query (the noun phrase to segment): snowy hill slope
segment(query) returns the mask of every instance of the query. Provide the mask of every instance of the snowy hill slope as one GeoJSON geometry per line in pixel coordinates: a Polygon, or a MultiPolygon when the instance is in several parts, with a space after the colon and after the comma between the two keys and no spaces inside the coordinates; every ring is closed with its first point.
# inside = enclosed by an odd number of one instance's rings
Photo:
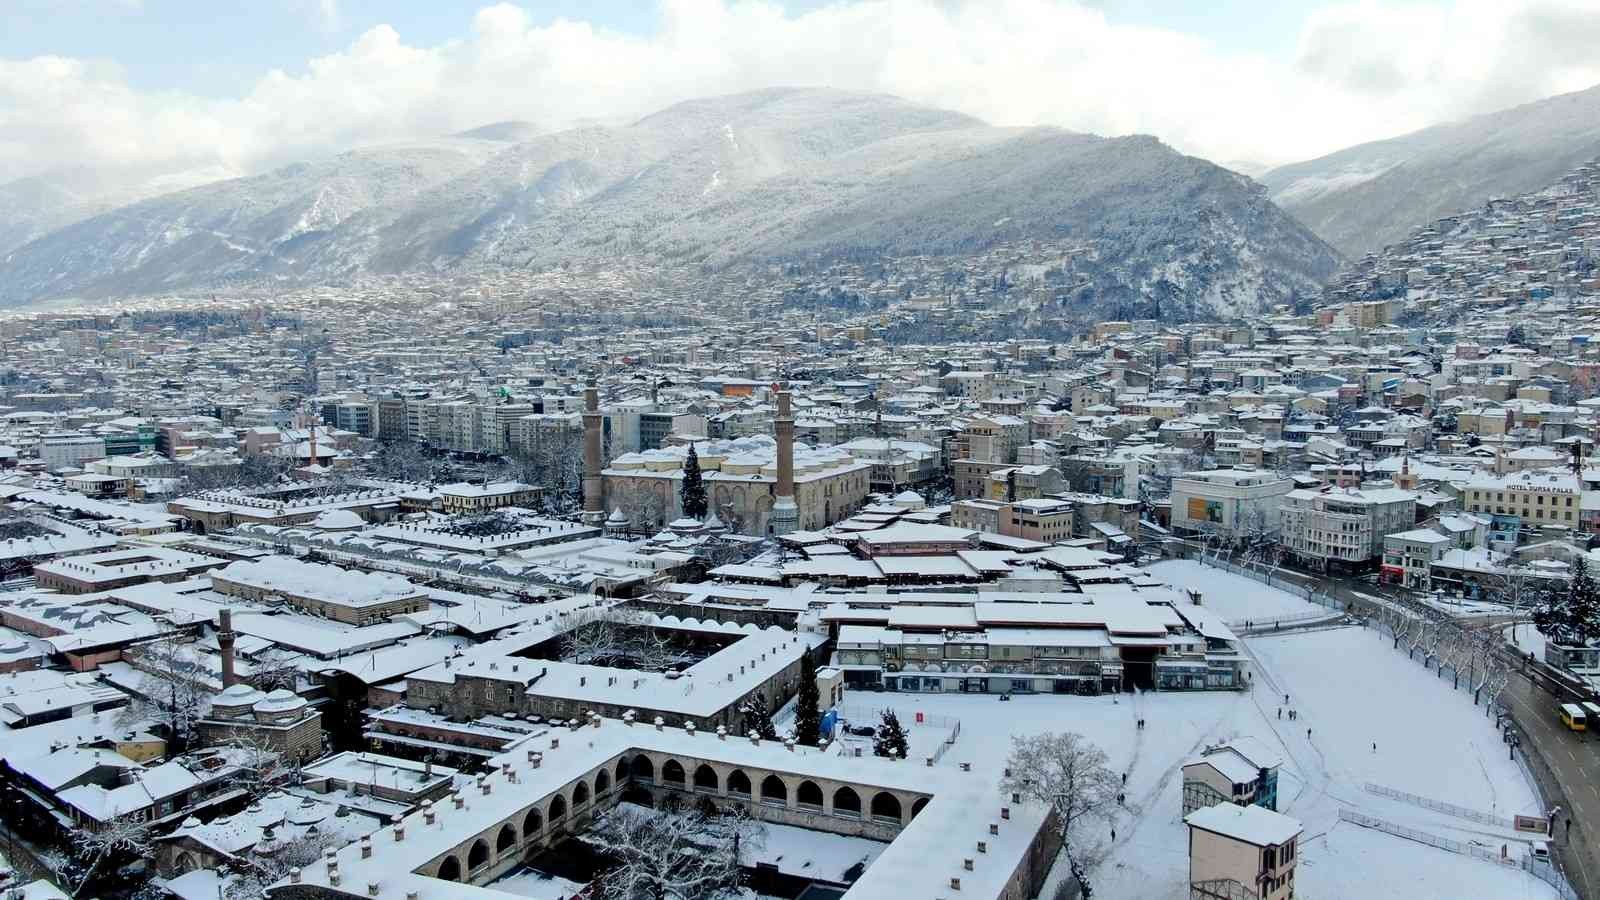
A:
{"type": "Polygon", "coordinates": [[[1335,252],[1269,202],[1259,184],[1142,136],[1111,140],[1052,129],[1000,129],[959,114],[877,95],[810,89],[775,89],[682,103],[622,127],[590,126],[528,137],[520,123],[502,123],[429,145],[380,148],[160,198],[114,211],[34,241],[0,264],[0,305],[60,296],[96,297],[273,276],[311,284],[368,273],[553,265],[584,258],[664,259],[719,267],[807,253],[891,252],[960,255],[1002,242],[1039,237],[1091,241],[1135,283],[1163,283],[1191,308],[1212,315],[1232,315],[1311,291],[1339,265],[1335,252]]]}
{"type": "Polygon", "coordinates": [[[1440,217],[1479,207],[1489,199],[1523,194],[1543,188],[1582,162],[1600,155],[1600,86],[1382,141],[1355,146],[1315,160],[1279,167],[1259,176],[1277,203],[1346,255],[1353,258],[1401,239],[1409,232],[1440,217]]]}

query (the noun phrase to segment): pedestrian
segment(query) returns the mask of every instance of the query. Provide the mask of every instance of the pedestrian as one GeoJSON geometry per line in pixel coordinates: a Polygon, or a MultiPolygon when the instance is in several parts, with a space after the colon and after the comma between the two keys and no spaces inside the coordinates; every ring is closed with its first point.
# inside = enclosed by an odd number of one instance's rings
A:
{"type": "Polygon", "coordinates": [[[1376,754],[1376,744],[1374,741],[1372,744],[1372,752],[1376,754]]]}
{"type": "Polygon", "coordinates": [[[1125,793],[1119,793],[1118,798],[1118,802],[1119,806],[1125,805],[1125,793]]]}
{"type": "Polygon", "coordinates": [[[1280,721],[1283,717],[1283,710],[1281,706],[1277,710],[1277,717],[1280,721]]]}
{"type": "Polygon", "coordinates": [[[1115,842],[1116,838],[1116,832],[1114,826],[1110,830],[1110,836],[1112,841],[1115,842]]]}
{"type": "Polygon", "coordinates": [[[1127,777],[1128,777],[1125,771],[1121,776],[1121,780],[1123,785],[1125,786],[1127,781],[1127,777]]]}
{"type": "Polygon", "coordinates": [[[1308,742],[1311,738],[1312,732],[1312,729],[1308,728],[1307,731],[1307,736],[1308,742]]]}
{"type": "Polygon", "coordinates": [[[1287,692],[1284,696],[1284,703],[1287,704],[1289,703],[1289,695],[1287,692]]]}

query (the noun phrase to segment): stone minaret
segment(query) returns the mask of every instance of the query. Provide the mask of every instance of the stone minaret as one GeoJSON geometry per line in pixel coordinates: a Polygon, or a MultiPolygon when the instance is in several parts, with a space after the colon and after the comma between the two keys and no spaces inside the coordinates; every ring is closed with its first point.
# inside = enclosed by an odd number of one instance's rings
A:
{"type": "Polygon", "coordinates": [[[775,422],[777,481],[775,503],[769,521],[772,533],[776,535],[789,534],[799,529],[799,514],[794,495],[794,469],[793,460],[794,438],[794,420],[792,412],[792,397],[787,385],[779,384],[776,391],[777,411],[775,422]]]}
{"type": "Polygon", "coordinates": [[[235,667],[234,648],[236,636],[231,626],[231,608],[219,610],[219,627],[217,638],[220,650],[222,683],[224,690],[238,682],[235,667]]]}
{"type": "Polygon", "coordinates": [[[584,464],[582,487],[584,501],[583,524],[597,527],[603,525],[606,517],[602,494],[602,438],[603,418],[599,410],[597,387],[591,377],[586,384],[584,394],[585,409],[583,414],[584,464]]]}

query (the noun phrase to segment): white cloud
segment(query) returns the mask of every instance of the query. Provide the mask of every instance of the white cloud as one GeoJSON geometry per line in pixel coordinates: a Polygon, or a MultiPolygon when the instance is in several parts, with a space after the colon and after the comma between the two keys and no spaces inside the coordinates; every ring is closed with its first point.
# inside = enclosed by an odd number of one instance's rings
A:
{"type": "MultiPolygon", "coordinates": [[[[515,117],[555,125],[587,119],[628,119],[684,99],[774,85],[822,85],[878,91],[963,111],[998,124],[1048,124],[1105,134],[1152,133],[1186,151],[1221,160],[1287,161],[1600,82],[1600,0],[1454,0],[1404,5],[1353,2],[1325,6],[1308,18],[1287,61],[1228,54],[1200,38],[1171,31],[1110,23],[1093,5],[1065,0],[846,0],[794,17],[767,3],[736,0],[661,0],[663,28],[649,38],[615,34],[569,20],[535,27],[525,12],[507,4],[480,9],[460,39],[433,48],[410,45],[390,27],[374,27],[341,52],[311,60],[298,72],[266,74],[246,96],[221,101],[134,91],[114,68],[64,58],[0,61],[0,181],[66,163],[191,165],[215,162],[248,169],[359,144],[432,135],[515,117]]],[[[318,23],[337,25],[339,11],[333,0],[311,4],[318,23]]]]}

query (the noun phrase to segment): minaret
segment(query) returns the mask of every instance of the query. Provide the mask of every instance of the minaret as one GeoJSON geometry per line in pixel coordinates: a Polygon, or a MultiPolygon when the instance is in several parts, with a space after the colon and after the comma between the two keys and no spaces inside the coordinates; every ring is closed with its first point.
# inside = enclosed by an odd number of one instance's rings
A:
{"type": "Polygon", "coordinates": [[[792,411],[792,396],[786,385],[779,383],[776,387],[777,411],[775,422],[777,479],[775,503],[769,519],[769,525],[773,535],[786,535],[799,529],[799,513],[794,497],[794,468],[793,464],[794,422],[792,411]]]}
{"type": "Polygon", "coordinates": [[[603,418],[599,410],[597,388],[592,376],[586,383],[584,394],[585,409],[582,417],[584,434],[584,471],[582,485],[584,508],[582,519],[585,525],[598,527],[603,525],[606,517],[603,504],[601,467],[603,418]]]}
{"type": "Polygon", "coordinates": [[[224,690],[239,682],[235,670],[234,648],[236,636],[231,626],[231,609],[225,608],[219,611],[219,627],[217,638],[220,650],[222,683],[224,690]]]}

